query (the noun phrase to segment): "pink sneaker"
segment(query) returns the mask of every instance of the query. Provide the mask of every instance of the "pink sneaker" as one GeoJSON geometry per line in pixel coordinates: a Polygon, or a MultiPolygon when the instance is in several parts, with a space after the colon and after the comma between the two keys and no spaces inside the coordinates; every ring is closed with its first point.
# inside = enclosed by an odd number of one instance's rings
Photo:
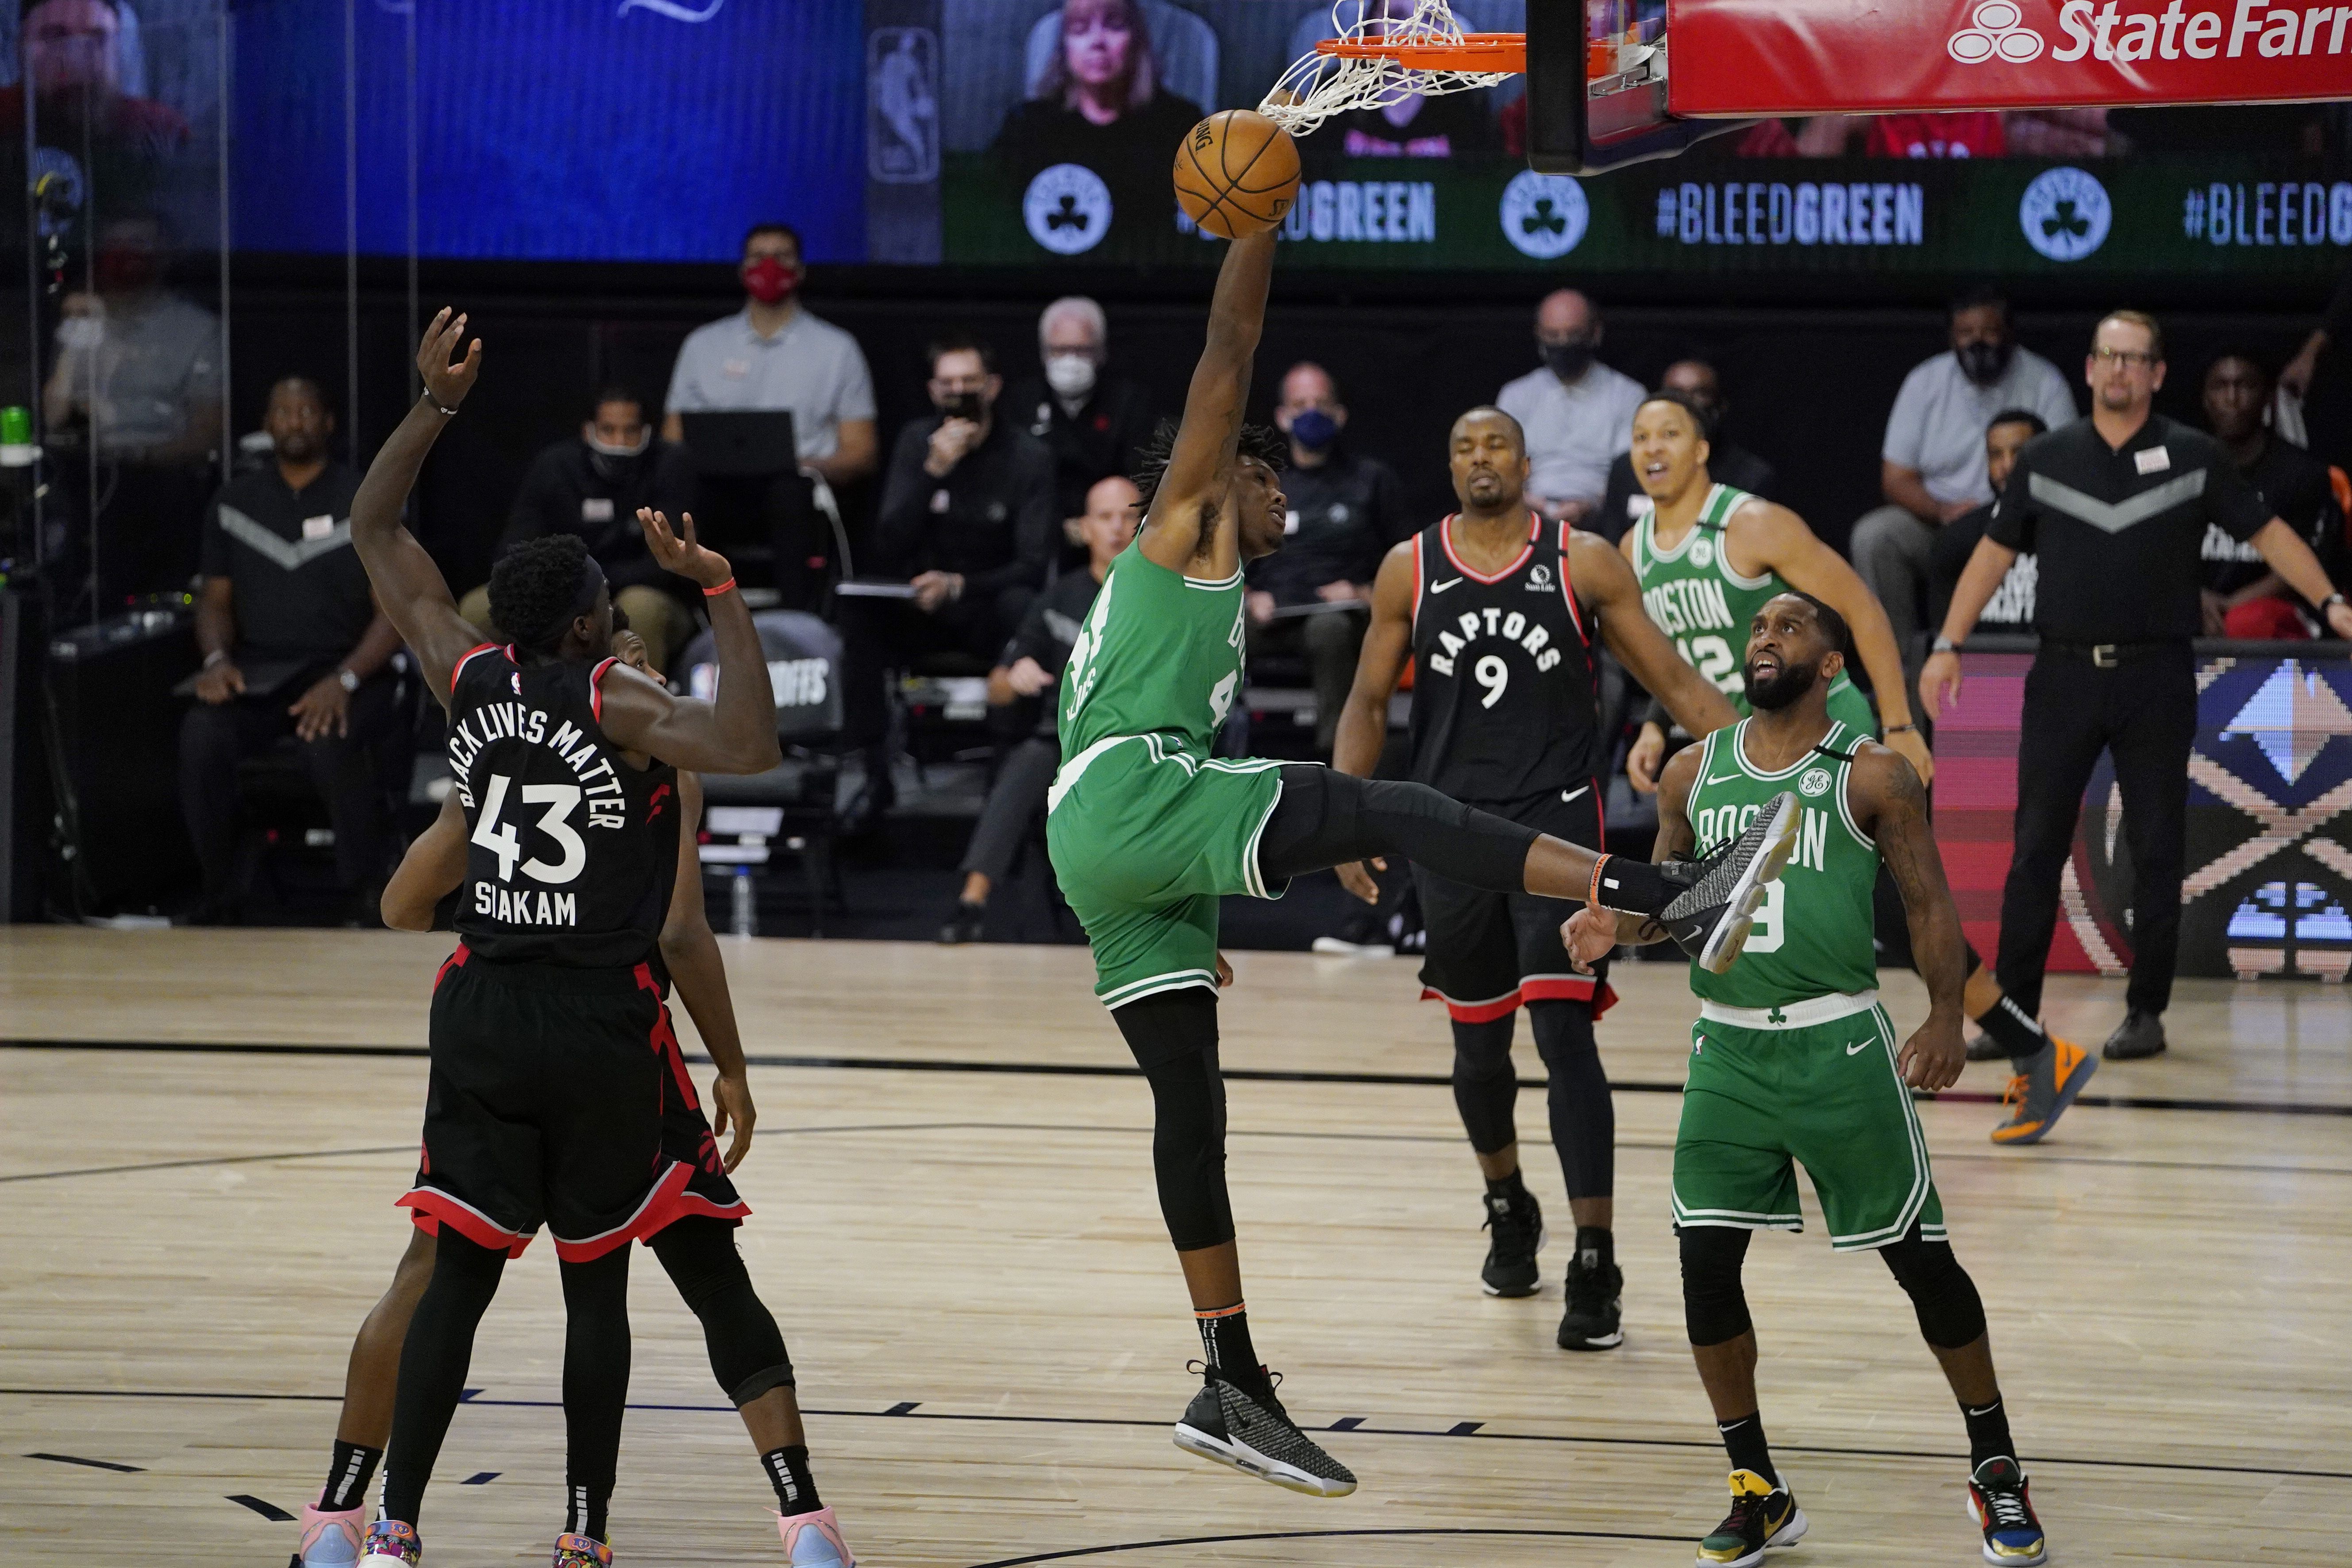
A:
{"type": "Polygon", "coordinates": [[[338,1511],[322,1511],[315,1504],[323,1500],[323,1490],[313,1504],[303,1507],[299,1518],[299,1538],[291,1568],[352,1568],[358,1562],[362,1542],[370,1523],[366,1506],[338,1511]]]}
{"type": "Polygon", "coordinates": [[[855,1568],[856,1559],[846,1543],[831,1507],[808,1513],[779,1518],[780,1533],[792,1568],[855,1568]]]}
{"type": "Polygon", "coordinates": [[[585,1534],[560,1534],[554,1544],[551,1568],[612,1568],[613,1552],[609,1545],[585,1534]]]}

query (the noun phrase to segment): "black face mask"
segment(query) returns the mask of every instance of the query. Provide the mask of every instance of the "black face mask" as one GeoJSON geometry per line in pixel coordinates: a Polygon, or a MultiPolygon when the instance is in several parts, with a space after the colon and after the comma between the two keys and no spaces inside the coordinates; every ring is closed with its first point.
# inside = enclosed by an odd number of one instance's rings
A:
{"type": "Polygon", "coordinates": [[[986,417],[987,406],[983,395],[976,390],[952,394],[940,400],[938,407],[944,417],[968,420],[977,422],[986,417]]]}
{"type": "Polygon", "coordinates": [[[1956,356],[1964,374],[1973,383],[1981,386],[1989,386],[1998,382],[2008,368],[2014,353],[2014,344],[2008,342],[1973,342],[1957,348],[1956,356]]]}
{"type": "Polygon", "coordinates": [[[608,484],[625,486],[634,480],[644,460],[642,454],[619,456],[591,449],[591,461],[593,471],[608,484]]]}
{"type": "Polygon", "coordinates": [[[1547,367],[1564,383],[1580,379],[1593,362],[1596,347],[1594,342],[1580,338],[1556,342],[1538,339],[1539,353],[1547,367]]]}

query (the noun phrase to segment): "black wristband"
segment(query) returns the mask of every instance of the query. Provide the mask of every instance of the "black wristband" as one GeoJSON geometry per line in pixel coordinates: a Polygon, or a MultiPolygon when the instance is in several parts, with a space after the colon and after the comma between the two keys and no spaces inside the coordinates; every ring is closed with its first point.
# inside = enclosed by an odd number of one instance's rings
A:
{"type": "Polygon", "coordinates": [[[444,417],[456,417],[457,409],[440,405],[428,389],[422,394],[422,398],[444,417]]]}
{"type": "Polygon", "coordinates": [[[1652,863],[1621,856],[1610,855],[1595,869],[1592,901],[1609,910],[1654,917],[1680,890],[1652,863]]]}
{"type": "Polygon", "coordinates": [[[1907,722],[1900,724],[1883,726],[1882,733],[1888,735],[1902,732],[1916,732],[1917,728],[1916,723],[1907,722]]]}

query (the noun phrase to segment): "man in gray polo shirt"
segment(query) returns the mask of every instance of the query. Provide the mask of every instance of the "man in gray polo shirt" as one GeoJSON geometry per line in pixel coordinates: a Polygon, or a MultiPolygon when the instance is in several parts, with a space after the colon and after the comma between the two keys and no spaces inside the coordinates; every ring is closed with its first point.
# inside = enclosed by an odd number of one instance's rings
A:
{"type": "Polygon", "coordinates": [[[1906,658],[1920,625],[1935,541],[1942,526],[1991,501],[1984,436],[1993,414],[2014,409],[2034,413],[2053,429],[2074,422],[2078,414],[2064,377],[2050,362],[2016,344],[2006,299],[1992,289],[1979,287],[1955,299],[1948,312],[1949,350],[1916,365],[1906,378],[1892,408],[1882,449],[1882,505],[1857,520],[1848,550],[1854,567],[1880,601],[1906,658]]]}
{"type": "Polygon", "coordinates": [[[1604,331],[1600,311],[1580,291],[1564,288],[1544,298],[1536,315],[1536,341],[1543,366],[1505,384],[1496,405],[1520,422],[1531,467],[1526,496],[1528,505],[1549,519],[1584,525],[1604,498],[1611,460],[1630,449],[1632,417],[1645,395],[1642,384],[1594,359],[1604,331]]]}

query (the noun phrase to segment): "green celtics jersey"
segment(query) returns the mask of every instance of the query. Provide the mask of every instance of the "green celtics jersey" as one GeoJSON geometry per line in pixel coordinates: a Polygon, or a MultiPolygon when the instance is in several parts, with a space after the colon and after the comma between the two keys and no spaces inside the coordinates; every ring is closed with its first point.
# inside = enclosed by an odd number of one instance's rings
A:
{"type": "Polygon", "coordinates": [[[1774,572],[1752,579],[1737,574],[1727,558],[1726,526],[1732,511],[1753,496],[1731,487],[1716,483],[1707,495],[1696,523],[1671,552],[1655,544],[1655,507],[1646,510],[1633,524],[1633,562],[1648,617],[1672,638],[1683,658],[1747,713],[1742,669],[1751,620],[1762,603],[1790,588],[1774,572]]]}
{"type": "Polygon", "coordinates": [[[1727,1006],[1766,1010],[1826,994],[1866,992],[1875,986],[1873,896],[1880,862],[1876,845],[1857,826],[1847,799],[1851,752],[1863,739],[1848,724],[1833,722],[1820,745],[1786,769],[1768,773],[1752,764],[1743,748],[1752,719],[1706,736],[1688,809],[1700,856],[1738,836],[1774,795],[1794,789],[1801,807],[1797,847],[1756,917],[1752,933],[1728,973],[1717,976],[1692,964],[1690,981],[1693,993],[1727,1006]]]}
{"type": "Polygon", "coordinates": [[[1061,685],[1058,731],[1063,757],[1073,760],[1105,739],[1152,733],[1176,737],[1184,750],[1205,759],[1242,684],[1245,634],[1242,574],[1216,583],[1192,579],[1152,563],[1132,544],[1114,561],[1073,646],[1061,685]]]}

